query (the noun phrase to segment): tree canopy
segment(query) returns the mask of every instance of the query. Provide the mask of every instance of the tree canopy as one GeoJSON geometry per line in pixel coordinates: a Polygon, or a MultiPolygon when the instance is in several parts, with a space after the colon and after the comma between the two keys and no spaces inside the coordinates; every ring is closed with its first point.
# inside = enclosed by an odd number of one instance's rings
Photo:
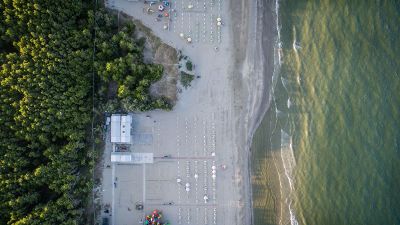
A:
{"type": "Polygon", "coordinates": [[[89,174],[93,167],[92,159],[93,153],[90,147],[90,128],[92,113],[92,96],[97,100],[96,108],[108,101],[107,95],[109,83],[116,83],[118,87],[116,99],[120,106],[130,110],[144,110],[157,107],[166,108],[170,106],[163,99],[153,99],[148,93],[149,85],[161,77],[163,71],[161,65],[144,64],[142,60],[143,45],[132,37],[135,27],[128,23],[118,30],[115,18],[103,9],[94,7],[91,2],[75,0],[64,1],[38,0],[0,0],[0,224],[85,224],[84,209],[92,189],[92,181],[89,174]]]}

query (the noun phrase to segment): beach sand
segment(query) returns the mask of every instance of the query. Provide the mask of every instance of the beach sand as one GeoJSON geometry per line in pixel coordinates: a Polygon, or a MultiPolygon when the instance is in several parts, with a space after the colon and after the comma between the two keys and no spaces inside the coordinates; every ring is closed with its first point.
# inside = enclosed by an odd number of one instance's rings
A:
{"type": "MultiPolygon", "coordinates": [[[[148,26],[162,41],[175,48],[180,50],[192,60],[195,65],[195,72],[200,78],[194,80],[191,86],[178,95],[178,100],[172,111],[166,112],[158,110],[144,113],[133,113],[134,121],[133,133],[152,135],[152,142],[145,145],[135,144],[131,147],[134,152],[152,152],[156,158],[168,154],[172,156],[171,160],[156,159],[154,164],[143,166],[129,166],[113,165],[111,170],[104,169],[102,183],[102,205],[112,204],[112,224],[127,224],[155,208],[161,209],[172,224],[232,224],[243,225],[252,223],[252,208],[250,174],[250,148],[253,134],[269,105],[268,92],[273,70],[273,16],[265,15],[270,6],[260,1],[244,1],[240,0],[222,1],[222,6],[217,13],[223,20],[224,24],[221,30],[222,43],[214,44],[200,41],[192,44],[187,43],[179,37],[179,32],[186,32],[184,22],[190,25],[190,21],[195,19],[196,15],[182,21],[182,26],[175,27],[170,31],[163,30],[152,17],[143,12],[143,3],[135,3],[122,0],[115,0],[108,7],[122,11],[148,26]],[[186,182],[190,183],[193,190],[187,193],[175,182],[176,178],[181,178],[186,182]],[[130,212],[136,201],[142,201],[146,207],[143,213],[130,212]],[[217,179],[211,179],[211,165],[217,166],[217,179]],[[211,197],[207,204],[203,202],[203,192],[211,197]],[[162,205],[166,201],[174,201],[174,207],[162,205]],[[111,187],[118,176],[118,188],[111,187]],[[201,174],[199,180],[193,178],[193,174],[201,174]],[[152,179],[147,178],[148,174],[152,174],[152,179]],[[220,169],[222,165],[226,165],[226,169],[220,169]]],[[[109,154],[105,154],[103,164],[109,164],[109,154]]]]}
{"type": "Polygon", "coordinates": [[[252,162],[251,149],[250,149],[254,133],[261,122],[270,105],[270,90],[274,69],[274,63],[276,39],[276,31],[274,13],[274,8],[275,2],[271,0],[269,1],[254,1],[250,2],[240,1],[232,2],[237,6],[241,4],[241,7],[231,7],[232,18],[235,18],[234,24],[242,24],[239,26],[233,26],[233,33],[242,33],[247,35],[240,36],[234,35],[233,46],[244,46],[234,54],[236,67],[232,73],[236,75],[238,81],[234,85],[236,91],[235,95],[240,96],[237,103],[238,126],[237,133],[238,137],[237,142],[239,157],[241,159],[237,163],[243,174],[244,183],[241,195],[245,203],[242,220],[244,224],[252,224],[256,221],[261,222],[253,219],[252,185],[255,183],[249,179],[254,179],[250,170],[252,162]],[[234,15],[242,15],[240,19],[234,15]]]}

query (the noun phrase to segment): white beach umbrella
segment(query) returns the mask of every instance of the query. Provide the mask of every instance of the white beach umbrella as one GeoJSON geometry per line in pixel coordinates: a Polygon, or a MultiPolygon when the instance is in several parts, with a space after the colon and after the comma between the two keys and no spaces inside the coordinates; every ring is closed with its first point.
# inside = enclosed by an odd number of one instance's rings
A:
{"type": "Polygon", "coordinates": [[[222,20],[222,19],[218,17],[217,20],[217,22],[221,22],[222,20]]]}
{"type": "Polygon", "coordinates": [[[193,40],[189,37],[188,36],[187,40],[190,44],[192,41],[193,40]]]}
{"type": "Polygon", "coordinates": [[[212,179],[216,180],[214,179],[216,179],[216,175],[214,173],[212,176],[212,179]]]}
{"type": "Polygon", "coordinates": [[[187,184],[185,185],[187,188],[191,186],[190,185],[189,183],[185,183],[187,184]]]}
{"type": "Polygon", "coordinates": [[[194,176],[194,177],[197,181],[198,178],[198,176],[197,172],[194,176]]]}
{"type": "Polygon", "coordinates": [[[182,33],[180,33],[180,37],[183,38],[184,38],[184,34],[182,33]]]}
{"type": "Polygon", "coordinates": [[[216,166],[214,164],[212,167],[212,170],[216,170],[216,166]]]}

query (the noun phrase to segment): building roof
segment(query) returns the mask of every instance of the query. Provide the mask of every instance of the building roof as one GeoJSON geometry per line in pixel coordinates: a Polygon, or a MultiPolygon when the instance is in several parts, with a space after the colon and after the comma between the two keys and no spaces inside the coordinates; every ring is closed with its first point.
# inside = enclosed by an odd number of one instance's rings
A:
{"type": "Polygon", "coordinates": [[[111,155],[111,162],[118,163],[137,164],[153,163],[154,160],[153,153],[122,153],[112,152],[111,155]]]}
{"type": "Polygon", "coordinates": [[[111,156],[111,162],[120,162],[131,163],[132,159],[132,156],[129,154],[114,154],[114,152],[111,156]]]}
{"type": "Polygon", "coordinates": [[[132,119],[131,115],[125,115],[113,114],[111,117],[111,142],[114,143],[125,143],[129,144],[131,139],[131,127],[132,119]]]}
{"type": "Polygon", "coordinates": [[[119,142],[126,143],[130,143],[131,133],[131,125],[132,119],[130,115],[126,116],[121,116],[121,141],[119,142]]]}
{"type": "Polygon", "coordinates": [[[120,127],[120,122],[121,118],[120,115],[112,115],[111,118],[111,142],[120,142],[120,132],[121,134],[120,127]]]}

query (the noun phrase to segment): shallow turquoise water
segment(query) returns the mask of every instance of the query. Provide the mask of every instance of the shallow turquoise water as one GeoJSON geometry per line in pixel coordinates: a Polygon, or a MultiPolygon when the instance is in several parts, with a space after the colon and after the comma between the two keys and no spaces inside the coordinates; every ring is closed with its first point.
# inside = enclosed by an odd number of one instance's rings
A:
{"type": "MultiPolygon", "coordinates": [[[[279,10],[283,63],[274,87],[274,103],[265,118],[263,123],[268,125],[260,127],[255,136],[253,150],[258,158],[267,157],[280,146],[281,151],[289,150],[295,159],[288,158],[287,154],[281,155],[281,162],[285,165],[280,173],[283,179],[290,180],[291,188],[286,187],[289,200],[282,202],[284,210],[291,210],[294,217],[281,223],[318,224],[400,224],[400,37],[400,1],[359,1],[329,0],[312,1],[300,0],[281,0],[279,10]],[[269,142],[261,141],[260,136],[267,135],[269,142]]],[[[265,214],[278,216],[261,207],[255,210],[255,217],[265,218],[265,214]]],[[[255,198],[259,197],[261,186],[253,186],[255,198]]],[[[255,224],[264,224],[260,221],[255,220],[255,224]]],[[[256,165],[253,170],[260,169],[256,165]]]]}

